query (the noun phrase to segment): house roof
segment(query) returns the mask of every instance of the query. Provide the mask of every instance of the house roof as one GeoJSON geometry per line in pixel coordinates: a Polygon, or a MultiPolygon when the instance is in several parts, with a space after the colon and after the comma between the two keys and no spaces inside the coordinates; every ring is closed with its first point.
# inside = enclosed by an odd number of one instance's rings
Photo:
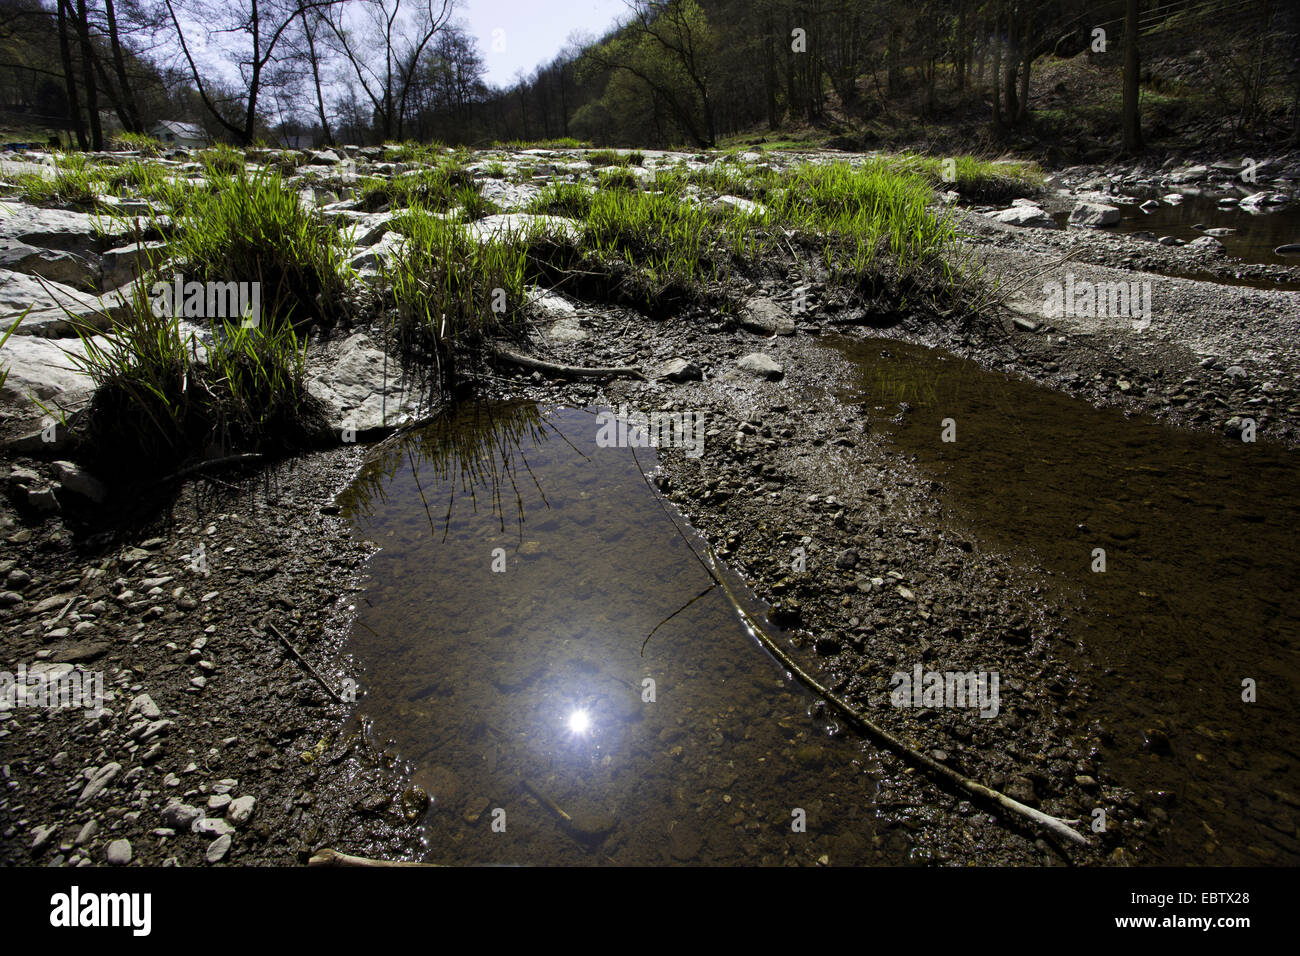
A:
{"type": "Polygon", "coordinates": [[[173,136],[190,138],[203,139],[207,138],[206,134],[198,124],[169,120],[163,120],[154,125],[154,133],[161,131],[173,136]]]}

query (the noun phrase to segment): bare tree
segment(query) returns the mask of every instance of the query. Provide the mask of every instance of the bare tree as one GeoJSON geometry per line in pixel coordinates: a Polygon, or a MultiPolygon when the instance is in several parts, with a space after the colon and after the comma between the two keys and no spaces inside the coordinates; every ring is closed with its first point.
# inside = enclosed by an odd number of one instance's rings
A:
{"type": "Polygon", "coordinates": [[[402,137],[410,93],[416,81],[417,68],[423,53],[435,36],[448,22],[453,12],[453,0],[353,0],[352,12],[362,18],[364,25],[358,30],[349,27],[343,8],[333,9],[324,19],[338,51],[345,57],[361,88],[374,107],[383,138],[402,137]]]}
{"type": "Polygon", "coordinates": [[[341,4],[342,0],[227,0],[218,4],[196,6],[193,11],[197,19],[211,25],[210,32],[224,35],[230,41],[222,45],[238,69],[242,83],[232,96],[222,96],[203,75],[177,11],[182,0],[163,0],[169,20],[203,104],[219,124],[240,142],[246,144],[252,141],[256,128],[258,100],[267,81],[284,75],[276,71],[292,29],[307,12],[330,9],[341,4]]]}
{"type": "Polygon", "coordinates": [[[1139,104],[1139,76],[1140,68],[1139,45],[1139,0],[1126,0],[1125,32],[1124,36],[1125,50],[1123,81],[1123,105],[1122,128],[1124,149],[1128,152],[1137,152],[1143,147],[1139,104]]]}
{"type": "Polygon", "coordinates": [[[75,19],[70,14],[70,0],[56,0],[60,54],[64,73],[65,87],[68,99],[69,108],[79,148],[84,151],[88,146],[85,127],[81,117],[78,95],[72,57],[70,36],[72,30],[69,21],[75,19]]]}
{"type": "Polygon", "coordinates": [[[298,35],[293,46],[295,56],[306,64],[311,74],[317,112],[325,145],[332,145],[334,141],[325,105],[322,76],[326,51],[320,42],[323,32],[328,29],[322,9],[308,6],[304,0],[298,0],[299,12],[298,35]]]}

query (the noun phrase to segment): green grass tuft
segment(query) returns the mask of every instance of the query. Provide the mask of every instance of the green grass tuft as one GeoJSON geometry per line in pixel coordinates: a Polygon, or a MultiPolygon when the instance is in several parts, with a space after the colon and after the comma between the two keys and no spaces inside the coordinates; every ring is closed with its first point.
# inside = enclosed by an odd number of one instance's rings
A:
{"type": "Polygon", "coordinates": [[[285,184],[278,171],[222,178],[213,191],[196,195],[185,210],[168,252],[188,280],[231,282],[259,282],[263,324],[291,323],[298,328],[314,321],[329,329],[341,316],[347,287],[344,245],[337,230],[303,207],[296,192],[285,184]]]}
{"type": "Polygon", "coordinates": [[[183,336],[178,317],[155,314],[142,279],[134,286],[131,308],[104,332],[79,326],[84,354],[72,358],[91,378],[97,388],[78,430],[87,457],[98,470],[112,477],[130,476],[143,469],[169,468],[191,460],[262,451],[281,453],[306,446],[325,425],[319,405],[305,389],[304,337],[300,339],[289,325],[245,327],[227,323],[216,329],[213,343],[204,350],[193,336],[183,336]]]}

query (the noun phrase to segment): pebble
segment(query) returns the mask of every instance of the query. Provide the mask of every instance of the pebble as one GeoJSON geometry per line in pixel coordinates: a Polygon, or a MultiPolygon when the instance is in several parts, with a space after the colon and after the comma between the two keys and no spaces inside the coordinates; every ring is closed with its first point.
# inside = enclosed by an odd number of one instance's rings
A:
{"type": "Polygon", "coordinates": [[[736,366],[739,370],[770,380],[780,380],[784,374],[784,368],[769,356],[758,352],[745,355],[738,360],[736,366]]]}
{"type": "Polygon", "coordinates": [[[256,803],[255,797],[246,795],[235,799],[230,803],[225,817],[237,826],[241,826],[248,822],[254,811],[256,803]]]}
{"type": "Polygon", "coordinates": [[[45,847],[50,841],[54,834],[58,829],[58,824],[51,824],[47,826],[38,826],[33,830],[34,838],[30,848],[33,852],[37,852],[45,847]]]}
{"type": "Polygon", "coordinates": [[[81,806],[91,801],[110,784],[122,769],[121,763],[110,762],[94,773],[76,801],[76,806],[81,806]]]}
{"type": "Polygon", "coordinates": [[[161,716],[161,710],[147,692],[134,697],[125,715],[129,717],[134,714],[138,714],[150,720],[155,720],[161,716]]]}
{"type": "Polygon", "coordinates": [[[227,833],[219,836],[210,844],[206,852],[205,857],[206,861],[211,864],[219,862],[225,858],[229,852],[232,844],[232,837],[227,833]]]}
{"type": "Polygon", "coordinates": [[[109,843],[106,852],[106,859],[109,864],[119,866],[128,864],[132,858],[132,848],[130,842],[125,839],[118,839],[109,843]]]}
{"type": "Polygon", "coordinates": [[[223,836],[234,832],[234,827],[224,819],[213,817],[204,817],[195,821],[191,827],[192,832],[205,835],[223,836]]]}
{"type": "Polygon", "coordinates": [[[180,831],[189,831],[194,823],[205,815],[200,808],[176,801],[168,804],[161,812],[161,819],[165,826],[180,831]]]}

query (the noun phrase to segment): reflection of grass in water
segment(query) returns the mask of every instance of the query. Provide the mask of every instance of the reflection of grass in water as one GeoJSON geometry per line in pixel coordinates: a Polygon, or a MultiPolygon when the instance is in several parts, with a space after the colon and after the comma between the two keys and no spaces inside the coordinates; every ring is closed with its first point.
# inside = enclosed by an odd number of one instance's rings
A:
{"type": "Polygon", "coordinates": [[[498,516],[502,532],[505,528],[504,494],[509,490],[514,497],[520,541],[525,511],[519,485],[519,462],[548,506],[547,499],[522,449],[526,442],[537,446],[559,431],[544,422],[537,404],[523,403],[477,403],[450,408],[426,428],[398,440],[379,445],[344,496],[344,509],[350,518],[369,518],[378,502],[387,502],[387,489],[403,462],[409,467],[430,524],[431,533],[437,533],[421,478],[422,471],[436,482],[449,484],[448,504],[443,520],[442,540],[446,540],[459,486],[460,493],[468,493],[474,512],[478,513],[480,490],[485,488],[493,513],[498,516]]]}
{"type": "Polygon", "coordinates": [[[1023,436],[1025,429],[1020,412],[1003,387],[990,387],[993,378],[981,379],[967,360],[944,360],[926,354],[916,358],[905,352],[892,360],[879,361],[864,369],[861,384],[862,403],[888,409],[905,403],[913,408],[939,409],[946,414],[957,414],[960,410],[988,420],[996,416],[999,430],[1012,429],[1023,436]],[[959,400],[965,392],[966,404],[962,405],[959,400]]]}
{"type": "Polygon", "coordinates": [[[937,403],[936,381],[922,381],[913,376],[884,373],[873,378],[868,394],[880,405],[888,407],[906,402],[912,405],[932,405],[937,403]]]}
{"type": "Polygon", "coordinates": [[[938,405],[941,387],[946,400],[955,400],[960,384],[960,369],[954,377],[948,369],[926,368],[907,362],[876,365],[864,378],[862,389],[864,398],[884,407],[891,407],[905,402],[913,406],[928,407],[938,405]]]}

